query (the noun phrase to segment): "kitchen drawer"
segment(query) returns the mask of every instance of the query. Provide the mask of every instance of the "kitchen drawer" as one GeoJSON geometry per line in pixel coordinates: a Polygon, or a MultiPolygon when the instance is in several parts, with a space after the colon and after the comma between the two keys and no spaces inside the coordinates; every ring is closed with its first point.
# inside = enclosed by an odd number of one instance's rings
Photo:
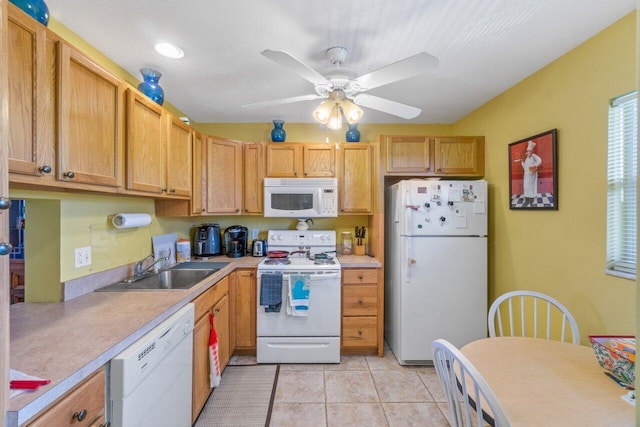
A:
{"type": "Polygon", "coordinates": [[[377,346],[377,316],[370,316],[366,317],[342,317],[342,343],[343,347],[373,347],[377,346]]]}
{"type": "Polygon", "coordinates": [[[105,406],[105,372],[102,368],[91,377],[81,384],[55,404],[42,415],[27,426],[29,427],[74,426],[89,426],[98,425],[104,422],[105,416],[104,412],[105,406]]]}
{"type": "Polygon", "coordinates": [[[229,282],[228,275],[209,288],[209,289],[193,300],[195,307],[194,319],[197,320],[209,311],[224,295],[228,294],[229,288],[229,282]]]}
{"type": "Polygon", "coordinates": [[[378,284],[378,269],[343,269],[342,273],[343,279],[342,279],[344,284],[363,284],[361,283],[378,284]]]}
{"type": "Polygon", "coordinates": [[[376,316],[377,312],[378,300],[377,296],[378,290],[378,285],[374,284],[369,285],[346,285],[342,287],[342,312],[343,316],[376,316]]]}

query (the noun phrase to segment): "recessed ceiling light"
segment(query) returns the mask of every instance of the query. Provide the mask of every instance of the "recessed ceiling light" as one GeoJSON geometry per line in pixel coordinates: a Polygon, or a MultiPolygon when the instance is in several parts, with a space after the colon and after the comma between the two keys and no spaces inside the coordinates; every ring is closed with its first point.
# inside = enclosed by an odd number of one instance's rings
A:
{"type": "Polygon", "coordinates": [[[184,52],[179,48],[172,44],[163,42],[155,45],[154,47],[157,52],[166,57],[177,59],[177,58],[181,58],[184,56],[184,52]]]}

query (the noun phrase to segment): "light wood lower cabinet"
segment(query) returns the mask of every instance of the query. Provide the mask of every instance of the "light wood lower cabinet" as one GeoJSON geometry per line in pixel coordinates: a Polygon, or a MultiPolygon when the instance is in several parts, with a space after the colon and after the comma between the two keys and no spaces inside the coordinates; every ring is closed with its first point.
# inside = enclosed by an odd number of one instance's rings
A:
{"type": "Polygon", "coordinates": [[[235,274],[236,276],[234,295],[235,295],[235,321],[234,325],[235,333],[235,352],[241,354],[255,354],[256,348],[256,314],[257,310],[256,269],[250,269],[248,270],[236,270],[235,274]]]}
{"type": "Polygon", "coordinates": [[[196,419],[206,402],[211,391],[210,383],[209,344],[209,339],[211,332],[209,313],[214,315],[214,324],[218,338],[218,347],[221,372],[227,364],[230,356],[229,337],[229,318],[230,314],[229,295],[229,278],[226,276],[194,300],[195,308],[195,319],[193,341],[193,373],[192,396],[192,423],[196,419]]]}
{"type": "Polygon", "coordinates": [[[383,342],[382,333],[382,292],[379,277],[380,270],[376,268],[368,269],[353,269],[345,268],[342,272],[342,318],[341,345],[343,354],[358,354],[365,353],[382,355],[383,342]]]}
{"type": "Polygon", "coordinates": [[[27,425],[29,427],[74,426],[84,426],[97,427],[106,425],[105,416],[105,370],[102,368],[65,396],[42,415],[27,425]]]}

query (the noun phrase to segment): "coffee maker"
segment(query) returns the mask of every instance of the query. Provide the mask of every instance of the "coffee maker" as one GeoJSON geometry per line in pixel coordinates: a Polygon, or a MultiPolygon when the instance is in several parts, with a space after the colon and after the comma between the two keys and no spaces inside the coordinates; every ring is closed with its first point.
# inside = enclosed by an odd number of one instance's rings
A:
{"type": "Polygon", "coordinates": [[[238,225],[234,225],[225,229],[224,235],[225,243],[225,251],[227,257],[235,258],[245,256],[247,252],[248,229],[246,227],[238,225]]]}

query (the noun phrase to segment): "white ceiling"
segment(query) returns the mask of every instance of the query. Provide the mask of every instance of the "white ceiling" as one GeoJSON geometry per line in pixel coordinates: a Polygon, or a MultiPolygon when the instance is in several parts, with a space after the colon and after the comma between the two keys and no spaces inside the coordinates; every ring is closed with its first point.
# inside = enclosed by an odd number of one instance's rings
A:
{"type": "Polygon", "coordinates": [[[262,56],[260,52],[266,49],[287,51],[321,73],[329,65],[324,52],[331,46],[344,46],[350,51],[343,66],[360,75],[424,51],[440,59],[437,70],[371,90],[367,93],[421,108],[422,112],[417,118],[407,120],[366,108],[362,123],[452,123],[583,42],[635,9],[635,0],[331,0],[314,1],[294,0],[135,0],[47,0],[51,16],[64,24],[132,74],[139,77],[139,68],[152,67],[164,73],[159,83],[165,89],[165,98],[196,122],[268,122],[276,117],[289,122],[313,122],[312,113],[320,101],[307,101],[261,109],[240,108],[243,104],[315,93],[313,85],[296,74],[262,56]],[[170,41],[185,50],[185,57],[178,60],[161,57],[152,47],[159,41],[170,41]]]}

